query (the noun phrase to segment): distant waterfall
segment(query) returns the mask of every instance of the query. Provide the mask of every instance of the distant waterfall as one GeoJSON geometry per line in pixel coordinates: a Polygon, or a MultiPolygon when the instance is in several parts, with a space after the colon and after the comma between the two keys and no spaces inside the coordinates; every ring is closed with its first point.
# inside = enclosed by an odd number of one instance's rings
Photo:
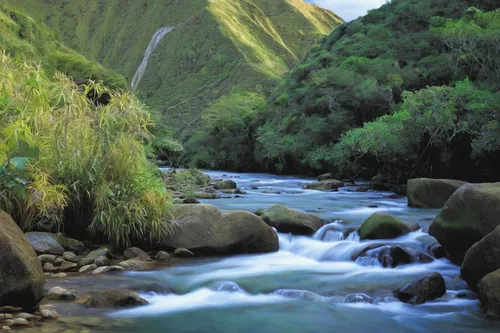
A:
{"type": "Polygon", "coordinates": [[[139,83],[142,78],[147,66],[148,60],[150,56],[156,47],[165,35],[174,29],[174,27],[164,27],[157,30],[154,34],[144,54],[144,57],[141,63],[133,77],[131,83],[131,88],[134,89],[138,86],[139,83]]]}

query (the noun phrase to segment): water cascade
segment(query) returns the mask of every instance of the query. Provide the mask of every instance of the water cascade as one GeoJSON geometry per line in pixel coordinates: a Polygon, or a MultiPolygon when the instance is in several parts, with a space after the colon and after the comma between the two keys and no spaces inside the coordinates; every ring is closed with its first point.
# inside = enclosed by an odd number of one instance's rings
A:
{"type": "Polygon", "coordinates": [[[173,27],[164,27],[157,30],[154,34],[146,50],[142,61],[132,79],[131,84],[131,88],[134,89],[137,87],[145,72],[148,62],[150,56],[164,36],[170,32],[175,28],[173,27]]]}

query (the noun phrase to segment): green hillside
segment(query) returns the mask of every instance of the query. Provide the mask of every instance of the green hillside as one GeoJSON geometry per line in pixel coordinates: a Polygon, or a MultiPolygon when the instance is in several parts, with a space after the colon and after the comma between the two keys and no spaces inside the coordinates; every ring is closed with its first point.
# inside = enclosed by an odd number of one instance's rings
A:
{"type": "Polygon", "coordinates": [[[255,158],[262,167],[289,172],[310,172],[333,171],[340,177],[371,177],[378,174],[393,182],[403,181],[409,177],[426,176],[476,180],[495,179],[495,169],[500,165],[498,129],[498,100],[500,59],[496,44],[500,39],[499,12],[481,12],[494,10],[500,6],[497,1],[394,0],[378,9],[373,10],[367,15],[338,28],[285,75],[283,84],[276,88],[264,109],[255,136],[255,158]]]}
{"type": "Polygon", "coordinates": [[[91,0],[86,2],[57,0],[27,0],[15,4],[35,17],[42,20],[59,33],[66,44],[105,66],[122,74],[130,81],[141,61],[144,51],[157,28],[173,26],[174,30],[165,36],[151,56],[144,76],[138,87],[139,95],[151,106],[162,111],[166,124],[179,130],[187,129],[184,134],[192,133],[203,109],[236,86],[253,91],[266,87],[305,54],[310,47],[343,21],[332,13],[299,0],[256,0],[215,0],[173,0],[169,1],[151,0],[91,0]]]}

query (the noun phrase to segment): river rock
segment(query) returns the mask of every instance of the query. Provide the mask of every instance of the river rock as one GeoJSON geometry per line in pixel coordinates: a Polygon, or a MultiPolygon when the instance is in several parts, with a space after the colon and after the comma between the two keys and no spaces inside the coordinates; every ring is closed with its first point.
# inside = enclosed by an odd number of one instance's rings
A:
{"type": "Polygon", "coordinates": [[[279,289],[274,292],[274,294],[275,294],[290,298],[295,298],[311,300],[315,300],[320,298],[321,297],[317,294],[310,291],[304,290],[283,289],[279,289]]]}
{"type": "Polygon", "coordinates": [[[174,255],[175,257],[186,258],[194,257],[195,255],[194,253],[189,250],[185,248],[176,248],[174,252],[174,255]]]}
{"type": "Polygon", "coordinates": [[[472,290],[477,291],[478,289],[478,282],[485,276],[490,273],[500,269],[500,225],[495,230],[476,243],[467,251],[461,267],[461,274],[464,279],[472,290]]]}
{"type": "Polygon", "coordinates": [[[432,254],[434,258],[439,259],[444,258],[446,254],[444,248],[438,243],[434,243],[428,247],[428,251],[432,254]]]}
{"type": "Polygon", "coordinates": [[[303,211],[291,209],[281,205],[274,205],[265,211],[260,217],[269,225],[275,228],[280,232],[304,235],[309,235],[315,232],[328,222],[315,215],[307,213],[303,211]]]}
{"type": "Polygon", "coordinates": [[[17,327],[22,326],[26,326],[30,325],[28,320],[24,318],[15,318],[14,320],[13,318],[12,326],[17,327]]]}
{"type": "Polygon", "coordinates": [[[98,268],[99,267],[95,264],[92,264],[83,266],[79,269],[79,273],[86,273],[91,272],[98,268]]]}
{"type": "Polygon", "coordinates": [[[53,265],[55,266],[59,266],[65,261],[62,257],[58,257],[57,259],[56,257],[56,261],[55,259],[53,265]]]}
{"type": "Polygon", "coordinates": [[[264,221],[257,216],[248,212],[238,211],[223,213],[216,207],[209,205],[202,204],[200,205],[176,205],[173,211],[175,221],[171,224],[174,236],[165,237],[161,245],[173,248],[185,248],[197,254],[228,253],[232,254],[245,253],[264,253],[277,251],[279,247],[277,235],[264,221]]]}
{"type": "Polygon", "coordinates": [[[353,260],[364,258],[376,259],[384,267],[391,267],[393,268],[401,265],[415,263],[428,263],[433,261],[433,258],[423,252],[401,246],[402,245],[372,245],[363,250],[363,251],[354,257],[353,260]]]}
{"type": "Polygon", "coordinates": [[[86,247],[83,242],[80,241],[72,238],[67,237],[61,234],[51,234],[51,238],[52,237],[67,251],[73,252],[76,253],[81,253],[85,251],[86,247]]]}
{"type": "Polygon", "coordinates": [[[338,180],[332,179],[328,179],[330,180],[325,180],[313,183],[308,184],[303,187],[305,189],[317,190],[324,191],[328,191],[335,190],[339,188],[344,186],[344,182],[338,180]]]}
{"type": "Polygon", "coordinates": [[[65,273],[57,273],[49,275],[53,278],[63,278],[67,277],[67,274],[65,273]]]}
{"type": "Polygon", "coordinates": [[[480,301],[482,310],[486,312],[489,317],[500,318],[500,270],[497,270],[491,273],[490,273],[481,279],[478,284],[479,296],[480,301]]]}
{"type": "Polygon", "coordinates": [[[143,260],[139,258],[132,258],[134,259],[129,259],[125,261],[120,262],[118,265],[129,271],[136,271],[151,270],[154,266],[154,264],[150,261],[143,260]]]}
{"type": "Polygon", "coordinates": [[[237,188],[237,184],[233,181],[231,180],[217,180],[213,182],[213,184],[214,188],[218,190],[228,190],[235,189],[237,188]]]}
{"type": "Polygon", "coordinates": [[[429,234],[435,237],[444,248],[449,259],[458,264],[462,263],[465,253],[472,245],[480,240],[494,230],[500,223],[500,183],[491,183],[489,184],[466,184],[461,187],[452,195],[436,218],[434,220],[429,229],[429,234]]]}
{"type": "Polygon", "coordinates": [[[53,264],[57,257],[58,256],[53,255],[45,254],[38,256],[38,258],[40,261],[42,265],[46,263],[48,263],[53,264]]]}
{"type": "Polygon", "coordinates": [[[239,285],[234,282],[230,281],[226,282],[224,282],[218,289],[218,291],[229,292],[243,292],[243,290],[239,285]]]}
{"type": "Polygon", "coordinates": [[[182,203],[185,204],[199,204],[200,202],[194,198],[187,198],[183,200],[182,203]]]}
{"type": "Polygon", "coordinates": [[[446,292],[445,281],[441,274],[437,273],[431,273],[423,277],[394,291],[394,295],[403,302],[411,304],[420,304],[442,297],[446,292]]]}
{"type": "Polygon", "coordinates": [[[29,313],[23,312],[16,314],[16,318],[23,318],[29,320],[35,319],[37,318],[36,315],[29,313]]]}
{"type": "Polygon", "coordinates": [[[439,179],[420,178],[416,179],[411,179],[407,181],[408,207],[427,208],[442,208],[457,189],[466,184],[466,182],[448,179],[439,179]]]}
{"type": "Polygon", "coordinates": [[[345,295],[344,302],[347,303],[373,303],[374,301],[372,298],[365,294],[360,293],[356,293],[354,294],[350,294],[346,296],[345,295]]]}
{"type": "Polygon", "coordinates": [[[26,238],[33,248],[37,253],[46,254],[59,255],[63,255],[64,249],[55,239],[51,233],[43,232],[26,232],[26,238]]]}
{"type": "Polygon", "coordinates": [[[91,252],[86,256],[78,262],[78,266],[85,266],[94,263],[94,262],[98,257],[103,256],[107,257],[110,256],[110,251],[106,248],[100,248],[102,249],[98,249],[91,252]]]}
{"type": "Polygon", "coordinates": [[[155,255],[155,259],[161,261],[166,261],[170,260],[170,256],[167,252],[163,251],[160,251],[155,255]]]}
{"type": "Polygon", "coordinates": [[[57,312],[55,311],[51,311],[47,309],[42,309],[40,312],[41,317],[46,320],[51,319],[57,319],[59,316],[57,312]]]}
{"type": "Polygon", "coordinates": [[[103,274],[109,272],[118,271],[122,271],[126,270],[122,267],[120,266],[101,266],[103,267],[99,267],[92,272],[93,275],[103,274]]]}
{"type": "Polygon", "coordinates": [[[2,325],[2,330],[5,331],[10,331],[11,329],[9,326],[5,325],[3,327],[2,325]]]}
{"type": "Polygon", "coordinates": [[[66,272],[73,271],[77,270],[78,266],[76,263],[69,262],[67,261],[63,261],[59,267],[56,267],[58,273],[59,272],[66,272]]]}
{"type": "Polygon", "coordinates": [[[194,197],[194,198],[199,199],[211,200],[212,199],[219,199],[220,197],[221,196],[217,193],[210,193],[198,191],[199,192],[195,192],[194,197]]]}
{"type": "Polygon", "coordinates": [[[44,275],[41,264],[35,252],[23,233],[9,215],[0,210],[0,306],[7,305],[29,308],[36,305],[44,296],[44,275]]]}
{"type": "Polygon", "coordinates": [[[109,266],[111,262],[110,259],[105,256],[100,256],[96,258],[93,263],[99,267],[104,266],[109,266]]]}
{"type": "Polygon", "coordinates": [[[51,300],[55,300],[72,301],[76,299],[76,295],[63,288],[59,287],[53,287],[47,292],[46,299],[51,300]]]}
{"type": "Polygon", "coordinates": [[[150,256],[146,252],[139,248],[135,247],[131,247],[131,248],[126,249],[123,254],[123,256],[127,259],[139,258],[140,259],[144,261],[150,261],[152,260],[150,256]]]}
{"type": "Polygon", "coordinates": [[[390,239],[398,237],[409,233],[410,229],[402,222],[396,218],[390,215],[383,213],[373,213],[368,219],[364,221],[360,228],[358,232],[361,240],[368,239],[390,239]]]}
{"type": "Polygon", "coordinates": [[[320,181],[329,180],[334,178],[332,173],[324,173],[326,174],[322,174],[317,177],[317,180],[320,181]]]}
{"type": "Polygon", "coordinates": [[[145,299],[141,298],[137,293],[131,291],[125,290],[109,290],[111,291],[106,291],[96,294],[86,302],[86,307],[101,308],[116,308],[129,307],[134,306],[147,305],[148,303],[145,299]]]}
{"type": "Polygon", "coordinates": [[[65,260],[72,262],[76,262],[74,261],[76,257],[77,257],[75,253],[67,251],[68,252],[64,252],[63,255],[64,260],[65,260]]]}

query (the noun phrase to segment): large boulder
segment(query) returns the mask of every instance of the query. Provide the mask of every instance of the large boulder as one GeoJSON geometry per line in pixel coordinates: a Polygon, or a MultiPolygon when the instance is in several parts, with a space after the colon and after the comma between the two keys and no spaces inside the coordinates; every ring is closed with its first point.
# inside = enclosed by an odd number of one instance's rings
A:
{"type": "Polygon", "coordinates": [[[36,252],[41,254],[45,254],[62,255],[65,251],[64,247],[57,241],[54,234],[46,232],[26,232],[26,238],[36,252]]]}
{"type": "Polygon", "coordinates": [[[410,229],[403,222],[396,218],[390,215],[383,213],[373,213],[368,219],[364,221],[360,228],[358,232],[361,240],[368,239],[390,239],[398,237],[409,233],[410,229]]]}
{"type": "Polygon", "coordinates": [[[489,317],[500,318],[500,270],[497,270],[491,273],[490,273],[481,279],[478,285],[480,302],[481,302],[481,308],[486,312],[489,317]]]}
{"type": "Polygon", "coordinates": [[[461,274],[463,278],[468,284],[471,289],[477,291],[478,283],[483,277],[492,272],[500,269],[500,225],[492,232],[476,243],[467,251],[461,267],[461,274]]]}
{"type": "Polygon", "coordinates": [[[23,233],[9,215],[0,210],[0,306],[10,305],[11,306],[17,306],[29,309],[37,304],[44,296],[44,275],[41,264],[32,247],[27,241],[23,233]]]}
{"type": "Polygon", "coordinates": [[[424,277],[414,281],[394,291],[394,296],[403,302],[411,304],[420,304],[442,297],[446,292],[446,288],[444,279],[440,273],[430,273],[424,277]]]}
{"type": "Polygon", "coordinates": [[[305,189],[317,190],[324,191],[328,191],[335,190],[339,188],[344,186],[344,182],[339,180],[331,179],[326,179],[328,180],[324,180],[308,184],[303,187],[305,189]]]}
{"type": "Polygon", "coordinates": [[[238,211],[224,213],[214,206],[203,204],[198,205],[176,205],[173,210],[174,220],[171,224],[173,228],[173,234],[164,238],[160,245],[176,248],[185,248],[197,254],[220,253],[260,253],[273,252],[279,250],[279,243],[276,233],[261,219],[257,216],[248,212],[238,211]]]}
{"type": "Polygon", "coordinates": [[[420,178],[416,179],[412,179],[408,180],[407,184],[408,206],[420,208],[442,208],[457,189],[466,184],[466,182],[448,179],[439,179],[420,178]]]}
{"type": "Polygon", "coordinates": [[[448,259],[460,265],[466,252],[472,245],[480,240],[494,230],[500,223],[500,183],[491,183],[489,184],[467,184],[462,186],[452,195],[436,218],[434,220],[429,229],[429,233],[436,238],[446,251],[448,259]]]}
{"type": "Polygon", "coordinates": [[[315,215],[307,213],[303,211],[291,209],[281,205],[274,205],[265,211],[261,216],[264,221],[272,227],[274,227],[280,232],[304,235],[312,234],[326,224],[326,221],[315,215]]]}

